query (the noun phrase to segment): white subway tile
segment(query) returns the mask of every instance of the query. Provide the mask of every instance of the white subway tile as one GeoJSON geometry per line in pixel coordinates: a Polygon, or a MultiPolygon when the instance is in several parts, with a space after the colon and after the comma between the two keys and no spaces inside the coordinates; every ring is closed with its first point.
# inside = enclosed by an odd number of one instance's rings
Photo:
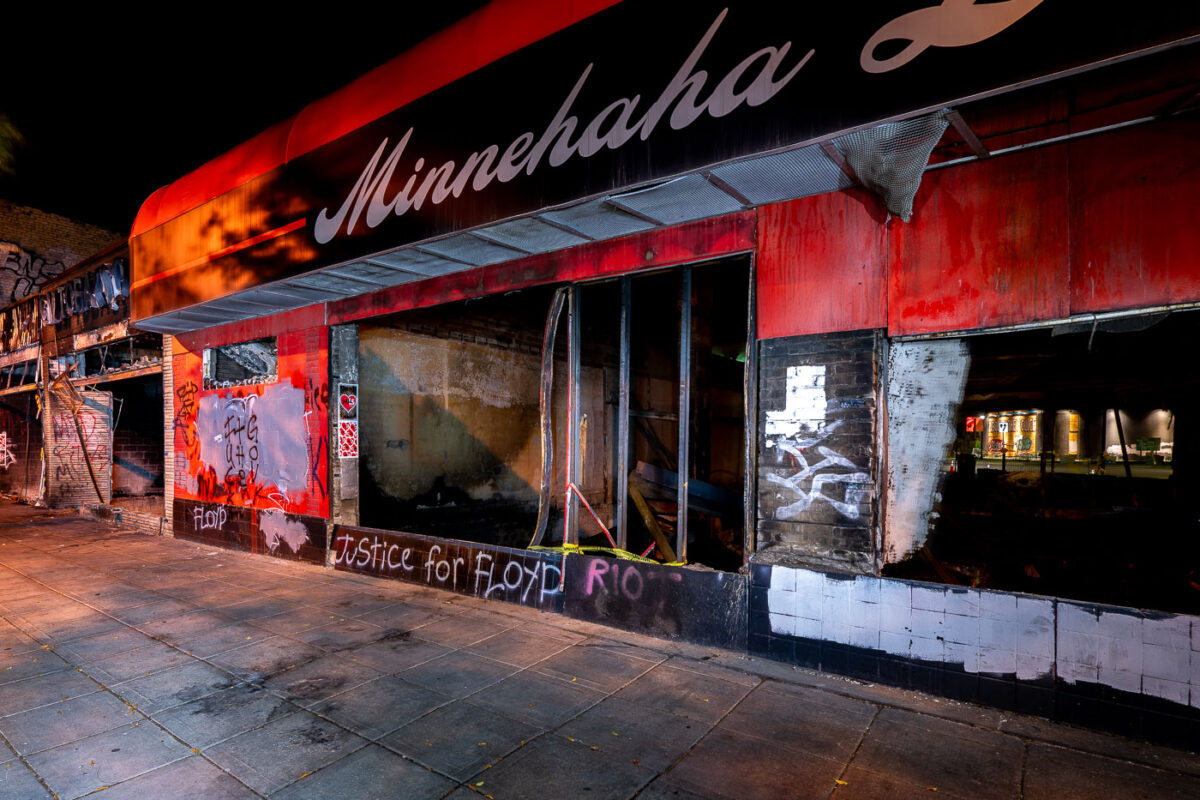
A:
{"type": "Polygon", "coordinates": [[[870,576],[858,576],[851,587],[851,601],[856,602],[879,603],[881,594],[880,585],[880,579],[870,576]]]}
{"type": "Polygon", "coordinates": [[[907,606],[893,606],[881,603],[880,610],[880,630],[904,635],[906,638],[911,632],[911,609],[907,606]]]}
{"type": "Polygon", "coordinates": [[[1142,673],[1109,668],[1102,665],[1098,670],[1098,683],[1120,690],[1135,693],[1142,693],[1142,673]]]}
{"type": "Polygon", "coordinates": [[[1164,699],[1181,704],[1188,704],[1190,691],[1188,684],[1149,676],[1143,676],[1142,687],[1143,694],[1164,699]]]}
{"type": "Polygon", "coordinates": [[[935,638],[943,636],[944,620],[944,612],[919,609],[914,608],[911,613],[911,629],[915,637],[935,638]]]}
{"type": "Polygon", "coordinates": [[[780,635],[786,635],[791,636],[795,635],[795,618],[791,616],[772,612],[769,615],[769,622],[773,633],[780,635]]]}
{"type": "Polygon", "coordinates": [[[1014,594],[989,590],[980,590],[979,596],[980,616],[993,618],[1008,619],[1015,617],[1017,605],[1017,598],[1014,594]]]}
{"type": "Polygon", "coordinates": [[[1191,627],[1192,617],[1184,616],[1175,616],[1156,619],[1147,617],[1144,621],[1142,627],[1142,635],[1143,641],[1149,644],[1159,645],[1175,649],[1191,649],[1191,627]]]}
{"type": "Polygon", "coordinates": [[[972,616],[960,616],[949,612],[945,614],[943,626],[943,636],[946,641],[974,645],[979,642],[979,618],[972,616]]]}
{"type": "Polygon", "coordinates": [[[880,579],[880,601],[882,605],[897,607],[911,608],[911,585],[902,581],[887,579],[880,579]]]}
{"type": "Polygon", "coordinates": [[[882,630],[879,635],[879,645],[881,650],[892,655],[907,657],[910,655],[911,645],[911,636],[906,633],[898,633],[882,630]]]}
{"type": "Polygon", "coordinates": [[[1191,653],[1190,646],[1186,649],[1179,649],[1148,643],[1143,645],[1143,672],[1144,676],[1170,681],[1187,683],[1190,679],[1190,665],[1191,653]]]}
{"type": "Polygon", "coordinates": [[[979,591],[975,589],[962,589],[950,588],[945,591],[945,611],[949,614],[964,616],[978,617],[980,608],[979,591]]]}
{"type": "Polygon", "coordinates": [[[879,650],[880,633],[877,627],[863,627],[851,626],[849,630],[849,644],[858,647],[879,650]]]}
{"type": "Polygon", "coordinates": [[[946,607],[946,590],[940,587],[914,586],[912,590],[912,608],[931,611],[944,612],[946,607]]]}
{"type": "Polygon", "coordinates": [[[881,608],[879,604],[869,602],[852,600],[849,609],[849,623],[854,626],[879,630],[881,622],[881,608]]]}

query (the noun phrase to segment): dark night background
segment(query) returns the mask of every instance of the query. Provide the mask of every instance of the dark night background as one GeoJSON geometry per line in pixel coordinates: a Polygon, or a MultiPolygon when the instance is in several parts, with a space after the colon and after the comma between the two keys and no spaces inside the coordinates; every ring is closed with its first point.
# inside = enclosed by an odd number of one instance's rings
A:
{"type": "Polygon", "coordinates": [[[279,5],[276,10],[199,6],[169,21],[165,6],[134,14],[120,10],[90,17],[63,9],[38,13],[7,27],[0,51],[0,110],[24,137],[12,165],[14,174],[0,174],[0,198],[127,233],[141,203],[156,190],[363,74],[485,3],[442,0],[427,4],[373,5],[369,12],[350,3],[323,5],[311,16],[296,6],[279,5]]]}

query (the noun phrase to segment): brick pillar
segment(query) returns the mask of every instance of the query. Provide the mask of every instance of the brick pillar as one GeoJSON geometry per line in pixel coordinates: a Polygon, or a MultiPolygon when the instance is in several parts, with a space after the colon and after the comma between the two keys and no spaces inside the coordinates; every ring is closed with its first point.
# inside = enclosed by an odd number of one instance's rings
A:
{"type": "Polygon", "coordinates": [[[868,574],[875,572],[876,481],[878,458],[876,451],[877,365],[878,339],[873,331],[767,339],[760,342],[759,359],[758,521],[756,561],[800,564],[868,574]]]}
{"type": "Polygon", "coordinates": [[[175,393],[173,375],[173,351],[174,337],[168,334],[163,334],[163,343],[162,377],[163,385],[163,456],[164,478],[164,507],[163,514],[165,518],[163,532],[173,535],[173,508],[176,466],[174,448],[175,393]]]}

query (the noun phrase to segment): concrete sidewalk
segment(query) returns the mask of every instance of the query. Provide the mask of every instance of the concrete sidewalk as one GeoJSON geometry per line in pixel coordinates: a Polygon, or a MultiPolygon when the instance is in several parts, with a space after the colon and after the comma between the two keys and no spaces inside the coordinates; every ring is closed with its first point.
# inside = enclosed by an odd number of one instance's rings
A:
{"type": "Polygon", "coordinates": [[[0,518],[0,798],[78,798],[103,789],[103,799],[213,798],[552,798],[985,798],[1200,798],[1200,757],[1026,717],[832,677],[738,654],[656,640],[516,607],[104,527],[75,516],[4,503],[0,518]]]}

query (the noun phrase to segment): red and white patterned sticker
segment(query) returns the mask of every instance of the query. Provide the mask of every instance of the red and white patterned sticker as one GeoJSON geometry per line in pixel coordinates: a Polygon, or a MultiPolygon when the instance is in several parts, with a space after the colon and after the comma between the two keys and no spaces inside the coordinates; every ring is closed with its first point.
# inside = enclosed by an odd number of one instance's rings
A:
{"type": "Polygon", "coordinates": [[[338,453],[340,458],[358,458],[358,425],[357,420],[341,420],[338,424],[338,453]]]}

